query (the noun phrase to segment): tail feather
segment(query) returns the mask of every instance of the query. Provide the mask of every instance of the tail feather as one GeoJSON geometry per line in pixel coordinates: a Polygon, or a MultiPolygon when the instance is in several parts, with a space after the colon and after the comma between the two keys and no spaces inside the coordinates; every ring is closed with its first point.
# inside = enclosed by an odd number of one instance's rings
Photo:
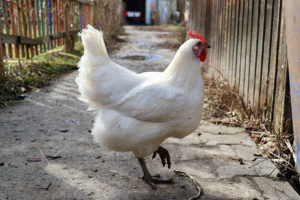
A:
{"type": "Polygon", "coordinates": [[[90,25],[87,25],[87,28],[83,30],[82,31],[79,35],[81,37],[84,48],[84,55],[87,56],[101,56],[103,60],[104,59],[109,59],[106,48],[103,38],[103,33],[90,25]]]}
{"type": "Polygon", "coordinates": [[[107,62],[111,61],[107,53],[106,47],[103,38],[103,33],[89,25],[88,25],[86,29],[82,30],[82,32],[78,35],[82,37],[81,38],[84,48],[84,54],[81,58],[80,62],[78,64],[79,70],[79,74],[76,79],[77,84],[81,95],[78,99],[85,102],[89,104],[90,108],[97,107],[101,104],[98,100],[99,100],[99,94],[95,91],[99,91],[99,85],[94,83],[96,82],[94,80],[96,68],[102,66],[107,62]]]}

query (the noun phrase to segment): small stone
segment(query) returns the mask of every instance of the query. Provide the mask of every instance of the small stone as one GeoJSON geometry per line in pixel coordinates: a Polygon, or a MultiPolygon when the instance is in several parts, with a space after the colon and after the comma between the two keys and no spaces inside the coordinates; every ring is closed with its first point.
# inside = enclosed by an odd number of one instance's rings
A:
{"type": "Polygon", "coordinates": [[[96,192],[91,192],[87,194],[90,196],[96,194],[94,193],[96,192]]]}
{"type": "Polygon", "coordinates": [[[240,163],[240,165],[244,165],[246,163],[244,163],[242,158],[238,159],[240,163]]]}
{"type": "Polygon", "coordinates": [[[4,166],[4,162],[0,162],[0,166],[4,166]]]}
{"type": "Polygon", "coordinates": [[[93,176],[92,175],[88,175],[88,178],[93,178],[93,176]]]}
{"type": "Polygon", "coordinates": [[[97,172],[98,171],[95,167],[95,169],[93,169],[93,172],[97,172]]]}

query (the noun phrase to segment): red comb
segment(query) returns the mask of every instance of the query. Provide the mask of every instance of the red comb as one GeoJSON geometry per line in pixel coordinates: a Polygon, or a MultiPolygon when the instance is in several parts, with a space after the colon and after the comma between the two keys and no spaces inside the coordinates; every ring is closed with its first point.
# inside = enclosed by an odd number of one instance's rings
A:
{"type": "Polygon", "coordinates": [[[206,43],[207,42],[201,34],[195,31],[189,31],[188,34],[191,38],[195,39],[199,39],[206,43]]]}

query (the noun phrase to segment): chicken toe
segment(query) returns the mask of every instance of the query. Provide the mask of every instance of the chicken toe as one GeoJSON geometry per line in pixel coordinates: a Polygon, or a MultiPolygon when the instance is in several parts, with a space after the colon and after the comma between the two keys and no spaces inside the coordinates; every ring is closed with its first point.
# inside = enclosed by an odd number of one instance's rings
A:
{"type": "Polygon", "coordinates": [[[152,159],[156,157],[156,154],[159,154],[163,167],[164,167],[167,162],[169,170],[171,166],[170,156],[168,151],[164,148],[160,146],[157,151],[154,152],[152,158],[152,159]]]}

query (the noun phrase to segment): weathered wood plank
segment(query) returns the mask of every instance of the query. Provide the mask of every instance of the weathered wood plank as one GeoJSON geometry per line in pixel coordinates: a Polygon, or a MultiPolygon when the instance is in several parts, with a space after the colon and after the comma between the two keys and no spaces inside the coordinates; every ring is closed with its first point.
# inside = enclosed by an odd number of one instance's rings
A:
{"type": "MultiPolygon", "coordinates": [[[[24,5],[25,14],[25,18],[27,22],[27,37],[33,38],[32,37],[32,26],[31,22],[32,20],[31,21],[32,16],[30,15],[30,11],[31,5],[30,7],[31,2],[30,0],[26,2],[25,1],[23,5],[24,5]]],[[[34,51],[33,46],[29,46],[31,57],[34,57],[34,51]]],[[[28,57],[30,57],[29,54],[29,50],[28,53],[28,57]]]]}
{"type": "MultiPolygon", "coordinates": [[[[58,30],[60,33],[61,29],[61,13],[60,15],[61,9],[61,5],[60,7],[61,3],[60,0],[57,0],[57,8],[58,16],[57,14],[58,22],[58,30]]],[[[59,45],[62,45],[62,40],[61,39],[57,40],[59,41],[59,45]]]]}
{"type": "Polygon", "coordinates": [[[223,39],[224,33],[224,20],[225,16],[224,13],[225,1],[222,1],[218,4],[220,4],[218,14],[219,12],[219,15],[215,15],[219,18],[217,26],[219,27],[218,30],[218,44],[217,42],[218,48],[218,60],[215,61],[218,67],[218,71],[220,74],[221,68],[221,67],[223,59],[223,51],[224,43],[223,39]]]}
{"type": "Polygon", "coordinates": [[[263,40],[264,44],[263,54],[261,82],[260,97],[260,108],[262,111],[262,117],[266,118],[266,113],[267,109],[269,106],[267,103],[267,87],[269,80],[270,59],[271,45],[272,37],[271,39],[272,27],[273,7],[274,0],[266,0],[266,6],[265,10],[266,14],[265,25],[264,29],[265,31],[263,40]]]}
{"type": "MultiPolygon", "coordinates": [[[[16,4],[15,4],[17,8],[17,21],[16,26],[17,24],[18,35],[19,35],[23,36],[22,21],[21,17],[22,15],[21,11],[21,7],[23,7],[21,1],[22,0],[16,0],[16,4]]],[[[24,47],[25,49],[24,45],[20,45],[21,52],[21,56],[24,57],[25,57],[25,52],[24,47]]]]}
{"type": "Polygon", "coordinates": [[[234,83],[234,77],[233,79],[234,73],[234,66],[233,59],[234,47],[235,29],[235,24],[236,6],[236,0],[234,0],[232,1],[231,10],[231,18],[230,35],[230,41],[229,64],[229,80],[231,85],[235,84],[234,83]]]}
{"type": "Polygon", "coordinates": [[[275,133],[279,134],[280,133],[282,132],[284,111],[285,97],[285,90],[287,74],[287,55],[286,48],[285,27],[285,21],[283,13],[281,11],[280,22],[280,33],[279,42],[278,59],[278,63],[276,67],[276,73],[277,71],[276,78],[276,82],[275,80],[276,85],[275,92],[274,105],[273,120],[275,133]]]}
{"type": "Polygon", "coordinates": [[[228,0],[224,0],[226,1],[223,1],[222,14],[223,17],[222,22],[222,26],[221,43],[222,41],[221,54],[220,69],[219,71],[222,76],[226,75],[225,74],[226,62],[226,50],[227,44],[226,46],[227,38],[227,19],[227,6],[228,0]]]}
{"type": "Polygon", "coordinates": [[[237,57],[238,43],[240,35],[239,34],[239,24],[240,6],[240,1],[242,0],[237,0],[236,8],[235,13],[235,20],[234,37],[234,41],[232,57],[233,57],[232,60],[233,60],[232,63],[233,66],[232,77],[233,82],[232,82],[235,87],[237,87],[237,74],[238,70],[237,63],[237,57]]]}
{"type": "Polygon", "coordinates": [[[71,1],[67,0],[65,2],[65,12],[64,10],[65,16],[64,21],[65,21],[64,25],[64,29],[66,33],[65,38],[65,52],[67,52],[67,53],[71,51],[71,43],[69,31],[69,23],[68,25],[69,17],[68,15],[69,11],[70,2],[71,1]]]}
{"type": "MultiPolygon", "coordinates": [[[[21,23],[20,25],[22,29],[22,34],[21,36],[29,37],[28,36],[28,22],[26,16],[26,10],[25,5],[26,7],[24,0],[20,0],[19,3],[20,11],[21,23]]],[[[24,47],[25,56],[28,60],[30,56],[29,53],[29,47],[25,45],[21,45],[24,47]]]]}
{"type": "Polygon", "coordinates": [[[248,83],[248,75],[249,77],[248,69],[246,66],[246,57],[247,51],[246,53],[247,45],[247,38],[249,33],[248,28],[249,7],[249,5],[250,1],[248,0],[246,0],[244,3],[244,10],[243,19],[242,26],[243,24],[242,39],[241,43],[242,42],[241,58],[240,63],[241,67],[240,86],[239,88],[240,94],[243,98],[245,103],[245,92],[246,94],[245,88],[248,83]]]}
{"type": "MultiPolygon", "coordinates": [[[[44,19],[45,33],[46,37],[48,35],[50,35],[50,31],[49,24],[51,23],[50,20],[52,19],[49,19],[49,11],[50,13],[48,5],[49,0],[44,0],[45,9],[43,9],[44,11],[44,17],[45,15],[44,19]]],[[[46,45],[47,50],[51,49],[50,42],[47,42],[46,45]]]]}
{"type": "MultiPolygon", "coordinates": [[[[38,30],[37,34],[38,32],[37,36],[40,37],[42,36],[41,27],[41,20],[42,16],[40,15],[39,8],[40,8],[39,6],[40,0],[34,0],[35,2],[35,6],[36,20],[36,24],[38,29],[37,32],[38,30]]],[[[39,52],[42,53],[43,49],[43,45],[39,45],[39,52]]]]}
{"type": "MultiPolygon", "coordinates": [[[[3,19],[4,23],[5,31],[6,34],[10,34],[10,27],[8,22],[7,13],[8,12],[3,12],[3,19]]],[[[6,11],[7,9],[10,13],[10,10],[7,6],[8,2],[5,1],[7,0],[2,0],[2,10],[6,11]]],[[[9,44],[7,45],[8,49],[8,55],[11,59],[12,57],[12,46],[9,44]]],[[[10,1],[9,4],[11,3],[10,1]]]]}
{"type": "Polygon", "coordinates": [[[245,105],[249,106],[249,83],[251,75],[250,70],[251,56],[252,36],[253,18],[253,12],[254,12],[253,8],[253,4],[254,4],[253,0],[249,0],[248,11],[248,17],[247,22],[248,20],[247,29],[247,37],[246,42],[247,40],[246,49],[246,53],[245,62],[246,68],[245,79],[245,83],[244,96],[245,94],[244,101],[245,105]]]}
{"type": "MultiPolygon", "coordinates": [[[[10,17],[11,23],[11,34],[13,35],[17,34],[16,21],[17,21],[15,17],[13,7],[15,3],[16,5],[16,1],[14,1],[16,0],[7,2],[8,4],[10,17]]],[[[15,45],[14,48],[15,57],[19,58],[20,57],[19,50],[19,46],[17,45],[15,45]]]]}
{"type": "MultiPolygon", "coordinates": [[[[3,46],[3,44],[1,40],[0,41],[0,83],[4,82],[5,78],[5,72],[3,62],[3,58],[4,54],[5,53],[2,51],[6,49],[2,48],[3,46]]],[[[3,27],[4,29],[2,22],[0,22],[0,33],[3,33],[3,27]]],[[[2,5],[4,3],[6,3],[2,1],[2,5]]],[[[6,14],[7,13],[3,14],[6,15],[6,14]]]]}
{"type": "MultiPolygon", "coordinates": [[[[223,40],[222,42],[223,36],[223,22],[224,20],[223,9],[225,1],[221,1],[223,2],[219,3],[220,5],[218,9],[219,10],[215,9],[215,12],[217,12],[220,14],[216,14],[214,21],[216,21],[217,21],[216,26],[216,27],[218,30],[218,40],[217,44],[218,48],[218,60],[214,59],[215,64],[217,65],[217,69],[220,74],[222,58],[222,56],[223,40]]],[[[216,3],[218,6],[218,1],[216,3]]],[[[212,22],[214,23],[216,22],[212,22]]],[[[213,56],[212,54],[211,56],[213,56]]]]}
{"type": "MultiPolygon", "coordinates": [[[[32,27],[33,31],[33,37],[36,38],[37,38],[37,23],[38,21],[36,17],[35,4],[36,3],[35,0],[29,0],[30,10],[30,15],[32,15],[31,20],[32,27]]],[[[35,48],[35,55],[38,55],[38,45],[36,45],[35,48]]]]}
{"type": "MultiPolygon", "coordinates": [[[[51,14],[52,28],[52,34],[56,34],[55,27],[56,22],[55,21],[55,13],[54,0],[51,0],[51,14]]],[[[55,47],[56,49],[56,41],[54,40],[52,44],[54,49],[55,47]]]]}
{"type": "Polygon", "coordinates": [[[229,81],[230,68],[230,64],[229,60],[230,56],[230,52],[231,30],[231,14],[232,0],[228,0],[227,5],[227,9],[226,13],[227,17],[227,22],[226,20],[227,27],[226,32],[228,33],[226,37],[226,60],[225,71],[224,75],[229,81]]]}
{"type": "MultiPolygon", "coordinates": [[[[5,74],[3,62],[3,55],[2,48],[0,48],[0,83],[5,81],[5,74]]],[[[2,47],[2,43],[0,39],[0,47],[2,47]]]]}
{"type": "Polygon", "coordinates": [[[267,115],[272,115],[269,117],[271,121],[273,121],[273,117],[274,103],[275,92],[276,80],[277,71],[278,53],[279,39],[280,35],[281,11],[281,0],[274,0],[273,16],[272,23],[272,30],[271,39],[272,37],[270,52],[271,50],[270,57],[270,66],[268,79],[267,100],[267,104],[270,108],[270,113],[267,113],[267,115]]]}
{"type": "Polygon", "coordinates": [[[250,66],[250,72],[249,91],[249,101],[252,108],[253,108],[254,100],[254,96],[256,77],[256,66],[257,58],[258,44],[259,24],[259,12],[257,12],[260,8],[260,1],[256,0],[253,0],[253,7],[252,26],[252,32],[251,47],[250,66]]]}
{"type": "MultiPolygon", "coordinates": [[[[1,51],[2,49],[1,54],[1,58],[0,59],[1,59],[6,56],[6,48],[5,44],[1,43],[0,45],[1,51]]],[[[2,21],[0,21],[0,33],[3,33],[4,29],[2,21]]],[[[5,11],[4,14],[5,15],[6,15],[5,11]]],[[[1,65],[1,60],[0,63],[1,65]]]]}
{"type": "MultiPolygon", "coordinates": [[[[206,9],[205,9],[206,11],[205,20],[203,25],[205,26],[201,28],[203,29],[201,30],[205,31],[204,33],[206,40],[211,42],[212,40],[211,30],[214,26],[212,24],[212,15],[213,5],[213,1],[207,1],[206,4],[206,9]]],[[[210,61],[211,60],[208,60],[208,64],[210,61]]],[[[216,49],[213,50],[216,51],[216,49]]]]}
{"type": "Polygon", "coordinates": [[[242,53],[243,44],[243,40],[244,16],[244,0],[241,0],[240,3],[240,9],[239,20],[238,37],[239,35],[237,42],[238,42],[237,47],[237,56],[236,54],[237,59],[236,63],[237,67],[236,74],[236,87],[240,95],[242,95],[242,90],[239,89],[242,88],[243,88],[244,80],[244,66],[241,65],[242,53]]]}
{"type": "Polygon", "coordinates": [[[253,105],[257,112],[261,113],[260,106],[260,92],[261,86],[262,74],[263,64],[262,66],[263,59],[264,41],[265,29],[265,25],[266,11],[265,9],[267,1],[265,0],[261,0],[260,4],[259,15],[258,41],[257,56],[256,72],[255,77],[255,86],[254,99],[254,103],[253,105]]]}

